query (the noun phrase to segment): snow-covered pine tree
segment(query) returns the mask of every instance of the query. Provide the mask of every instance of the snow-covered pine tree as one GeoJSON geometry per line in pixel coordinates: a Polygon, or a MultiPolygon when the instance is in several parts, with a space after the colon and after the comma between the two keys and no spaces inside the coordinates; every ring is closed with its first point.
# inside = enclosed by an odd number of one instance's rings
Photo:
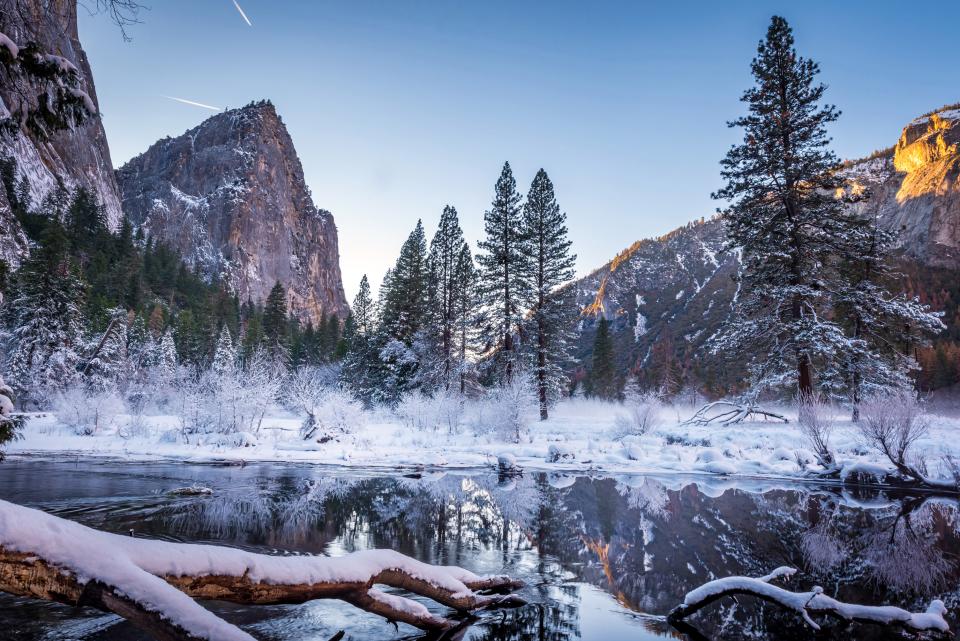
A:
{"type": "Polygon", "coordinates": [[[229,329],[225,324],[220,331],[214,353],[211,369],[217,377],[235,372],[237,361],[237,355],[229,329]]]}
{"type": "Polygon", "coordinates": [[[826,86],[814,82],[819,65],[796,54],[792,32],[785,19],[775,15],[750,67],[757,85],[747,90],[740,99],[748,105],[748,114],[728,124],[744,129],[744,143],[732,147],[720,164],[726,185],[713,196],[731,203],[722,213],[731,247],[741,249],[740,295],[736,311],[713,345],[713,350],[754,354],[751,370],[756,387],[793,385],[800,397],[810,397],[814,387],[814,368],[830,362],[843,353],[848,343],[842,328],[825,312],[831,307],[830,293],[843,288],[842,276],[836,268],[838,250],[845,251],[847,234],[856,233],[863,223],[836,197],[838,159],[828,148],[827,126],[840,115],[834,106],[820,104],[826,86]]]}
{"type": "MultiPolygon", "coordinates": [[[[12,388],[6,384],[2,376],[0,376],[0,447],[7,443],[17,439],[23,423],[22,417],[14,415],[14,402],[15,396],[12,388]]],[[[4,298],[2,286],[0,289],[0,309],[2,309],[4,298]]],[[[4,452],[0,448],[0,462],[4,457],[4,452]]]]}
{"type": "Polygon", "coordinates": [[[107,328],[92,346],[91,353],[83,370],[86,383],[92,390],[101,391],[116,389],[117,383],[121,381],[128,372],[128,311],[124,308],[118,307],[110,310],[107,328]]]}
{"type": "Polygon", "coordinates": [[[378,330],[373,338],[373,342],[378,350],[383,372],[380,382],[381,391],[387,401],[394,401],[403,393],[424,384],[421,366],[434,357],[426,336],[429,314],[429,274],[426,240],[422,222],[418,220],[416,227],[404,243],[394,268],[388,271],[380,290],[380,320],[378,330]]]}
{"type": "Polygon", "coordinates": [[[169,382],[176,377],[179,360],[173,335],[172,330],[168,327],[164,332],[158,346],[156,360],[156,367],[162,381],[169,382]]]}
{"type": "Polygon", "coordinates": [[[281,283],[276,282],[268,295],[264,304],[263,315],[263,325],[264,347],[269,357],[285,362],[289,356],[289,341],[290,337],[287,308],[287,298],[286,291],[281,283]]]}
{"type": "Polygon", "coordinates": [[[861,234],[849,236],[853,246],[845,255],[841,267],[845,276],[844,287],[836,292],[836,314],[847,330],[850,339],[845,356],[824,373],[824,379],[833,386],[831,391],[851,402],[853,421],[859,420],[859,406],[863,398],[897,388],[907,388],[910,384],[909,375],[919,368],[911,353],[915,348],[927,344],[930,336],[946,329],[938,313],[933,312],[916,297],[910,298],[903,294],[892,294],[883,283],[895,282],[900,275],[891,264],[891,252],[897,239],[892,232],[881,227],[879,221],[873,220],[861,234]]]}
{"type": "Polygon", "coordinates": [[[476,291],[477,273],[469,247],[465,242],[459,253],[454,267],[453,284],[453,351],[460,393],[465,395],[470,377],[471,364],[468,355],[472,353],[475,342],[479,311],[478,306],[479,298],[476,291]]]}
{"type": "Polygon", "coordinates": [[[593,345],[592,360],[592,366],[589,375],[589,390],[591,395],[606,400],[616,400],[619,395],[619,391],[614,358],[614,347],[613,338],[609,330],[609,324],[605,317],[601,315],[599,319],[593,345]]]}
{"type": "Polygon", "coordinates": [[[356,397],[369,404],[379,399],[380,389],[378,384],[381,374],[376,332],[376,320],[377,314],[371,294],[368,278],[365,274],[361,280],[359,288],[352,305],[354,316],[357,320],[347,353],[344,358],[341,373],[341,381],[356,397]]]}
{"type": "Polygon", "coordinates": [[[423,329],[427,321],[429,305],[429,275],[426,240],[422,221],[418,220],[416,226],[402,246],[398,259],[381,286],[380,326],[382,331],[392,338],[410,345],[418,332],[423,329]]]}
{"type": "Polygon", "coordinates": [[[522,226],[521,197],[516,188],[516,183],[510,165],[506,161],[495,186],[495,194],[490,208],[484,215],[486,237],[479,244],[480,252],[477,257],[479,268],[479,281],[482,300],[487,316],[484,322],[484,341],[483,352],[499,360],[502,368],[502,373],[499,377],[501,383],[509,384],[512,380],[517,359],[514,335],[524,311],[523,302],[528,288],[527,279],[529,259],[525,252],[522,226]]]}
{"type": "Polygon", "coordinates": [[[83,348],[83,322],[82,307],[85,290],[81,281],[75,274],[67,253],[67,240],[62,228],[57,222],[51,222],[44,231],[41,244],[16,273],[8,305],[4,315],[10,336],[6,367],[20,396],[42,401],[47,393],[67,386],[76,380],[80,361],[79,351],[83,348]]]}
{"type": "Polygon", "coordinates": [[[448,390],[454,381],[456,366],[455,332],[456,330],[457,262],[466,244],[458,219],[457,210],[448,204],[443,210],[437,231],[432,240],[428,260],[429,269],[430,321],[430,338],[436,343],[437,363],[440,370],[434,374],[438,384],[448,390]]]}
{"type": "Polygon", "coordinates": [[[531,328],[529,346],[525,350],[532,354],[534,379],[537,389],[541,421],[548,419],[548,406],[560,396],[565,386],[564,366],[570,362],[576,307],[569,293],[559,287],[574,277],[575,256],[570,250],[572,243],[567,237],[566,216],[557,203],[552,182],[542,167],[533,180],[523,208],[522,233],[525,243],[525,253],[529,259],[528,288],[526,306],[531,310],[525,321],[531,328]]]}

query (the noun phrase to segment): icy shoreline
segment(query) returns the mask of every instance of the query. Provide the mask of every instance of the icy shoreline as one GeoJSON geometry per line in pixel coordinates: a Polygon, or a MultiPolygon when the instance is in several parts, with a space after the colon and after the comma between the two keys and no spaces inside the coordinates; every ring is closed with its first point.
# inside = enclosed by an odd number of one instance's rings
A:
{"type": "MultiPolygon", "coordinates": [[[[280,412],[265,418],[259,433],[189,435],[186,442],[176,429],[178,419],[173,416],[142,417],[142,428],[136,436],[121,436],[123,429],[106,430],[94,435],[78,435],[49,414],[29,420],[21,440],[11,444],[6,453],[11,456],[54,458],[82,456],[134,461],[181,461],[191,463],[241,463],[252,462],[292,463],[406,472],[428,469],[447,470],[494,469],[499,455],[511,454],[519,468],[531,471],[589,474],[688,474],[735,478],[823,482],[808,477],[819,470],[795,423],[754,422],[731,426],[691,426],[673,422],[687,410],[671,409],[675,416],[643,436],[616,437],[617,405],[581,401],[561,404],[547,422],[532,422],[521,444],[505,443],[488,434],[477,435],[466,429],[456,433],[411,428],[388,415],[375,415],[351,433],[323,443],[299,437],[300,417],[280,412]]],[[[933,476],[946,478],[945,456],[960,457],[960,419],[934,416],[930,430],[916,448],[933,476]]],[[[832,440],[839,461],[845,469],[870,477],[879,477],[893,467],[866,446],[851,423],[841,420],[832,440]]]]}

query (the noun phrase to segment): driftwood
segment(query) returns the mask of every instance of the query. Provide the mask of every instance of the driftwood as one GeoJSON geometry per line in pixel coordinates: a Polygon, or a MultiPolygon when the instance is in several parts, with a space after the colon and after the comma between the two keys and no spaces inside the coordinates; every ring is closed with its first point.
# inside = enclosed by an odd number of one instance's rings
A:
{"type": "Polygon", "coordinates": [[[727,425],[740,423],[751,417],[761,417],[789,423],[789,419],[779,414],[764,409],[752,403],[738,403],[730,401],[716,401],[707,404],[697,411],[693,416],[682,423],[682,425],[706,425],[712,423],[727,425]]]}
{"type": "Polygon", "coordinates": [[[421,603],[373,587],[379,585],[405,590],[431,599],[464,615],[479,610],[523,605],[525,601],[508,593],[522,585],[506,576],[480,577],[460,568],[432,566],[389,550],[364,551],[337,558],[306,556],[268,556],[218,546],[183,544],[134,538],[101,532],[49,515],[0,500],[0,591],[20,596],[100,609],[124,617],[160,641],[253,641],[253,637],[201,607],[192,599],[213,599],[244,604],[295,604],[317,599],[339,599],[394,622],[402,622],[427,631],[445,632],[462,626],[458,622],[429,612],[421,603]]]}
{"type": "Polygon", "coordinates": [[[813,619],[811,615],[827,615],[841,620],[901,627],[911,630],[948,634],[950,630],[944,616],[947,611],[942,600],[933,600],[926,611],[921,613],[912,613],[894,606],[868,606],[845,603],[825,595],[819,586],[807,592],[792,592],[769,583],[777,578],[789,577],[796,573],[795,568],[781,567],[762,578],[730,577],[711,581],[688,593],[683,602],[672,610],[667,617],[668,622],[677,624],[707,606],[725,597],[737,595],[749,595],[797,612],[809,626],[816,630],[821,628],[813,619]]]}

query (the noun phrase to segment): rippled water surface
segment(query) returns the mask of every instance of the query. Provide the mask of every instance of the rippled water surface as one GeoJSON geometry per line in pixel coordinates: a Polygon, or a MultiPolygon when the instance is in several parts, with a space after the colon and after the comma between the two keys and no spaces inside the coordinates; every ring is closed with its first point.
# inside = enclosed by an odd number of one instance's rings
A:
{"type": "MultiPolygon", "coordinates": [[[[782,564],[800,567],[795,589],[821,585],[830,594],[847,601],[892,604],[922,610],[933,596],[944,598],[951,610],[959,609],[960,521],[954,501],[926,497],[856,496],[828,487],[783,486],[702,478],[624,476],[613,478],[532,474],[508,481],[486,473],[425,473],[408,476],[294,465],[256,464],[243,467],[164,463],[10,460],[0,465],[0,497],[106,530],[178,541],[210,542],[274,554],[299,553],[340,555],[353,550],[390,547],[427,562],[459,565],[478,573],[508,573],[525,581],[526,608],[483,614],[462,638],[484,640],[803,639],[815,638],[796,616],[747,598],[728,599],[694,616],[691,629],[675,630],[660,619],[687,591],[712,578],[736,574],[761,575],[782,564]],[[214,489],[211,496],[177,497],[168,491],[196,483],[214,489]]],[[[338,601],[317,601],[297,606],[241,606],[211,602],[208,607],[263,640],[326,640],[342,629],[349,640],[420,639],[416,629],[391,624],[338,601]]],[[[112,615],[0,595],[0,639],[131,641],[144,639],[136,629],[112,615]]],[[[900,633],[827,620],[822,639],[903,639],[900,633]]]]}

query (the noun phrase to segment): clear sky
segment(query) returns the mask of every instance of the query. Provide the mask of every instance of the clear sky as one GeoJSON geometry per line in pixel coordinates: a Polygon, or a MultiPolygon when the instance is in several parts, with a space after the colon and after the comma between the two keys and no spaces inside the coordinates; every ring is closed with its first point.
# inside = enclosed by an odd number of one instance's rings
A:
{"type": "Polygon", "coordinates": [[[230,0],[145,0],[151,7],[129,31],[134,41],[127,43],[105,16],[80,16],[81,38],[91,60],[114,163],[119,166],[163,136],[181,134],[214,112],[166,99],[169,95],[220,107],[237,107],[259,98],[271,98],[291,132],[317,206],[333,211],[339,231],[344,285],[351,299],[364,272],[375,288],[419,217],[431,235],[445,203],[456,206],[471,244],[483,235],[482,218],[504,159],[510,161],[523,194],[540,166],[549,172],[567,216],[581,274],[601,265],[634,240],[661,234],[716,209],[708,194],[719,186],[718,161],[738,135],[724,125],[743,111],[738,96],[750,84],[749,63],[773,13],[784,15],[793,26],[799,51],[820,62],[829,97],[844,113],[832,131],[839,156],[858,157],[895,142],[903,125],[920,113],[960,99],[960,65],[956,39],[960,2],[941,2],[926,8],[906,2],[572,2],[360,0],[348,1],[237,0],[253,26],[249,26],[230,0]]]}

